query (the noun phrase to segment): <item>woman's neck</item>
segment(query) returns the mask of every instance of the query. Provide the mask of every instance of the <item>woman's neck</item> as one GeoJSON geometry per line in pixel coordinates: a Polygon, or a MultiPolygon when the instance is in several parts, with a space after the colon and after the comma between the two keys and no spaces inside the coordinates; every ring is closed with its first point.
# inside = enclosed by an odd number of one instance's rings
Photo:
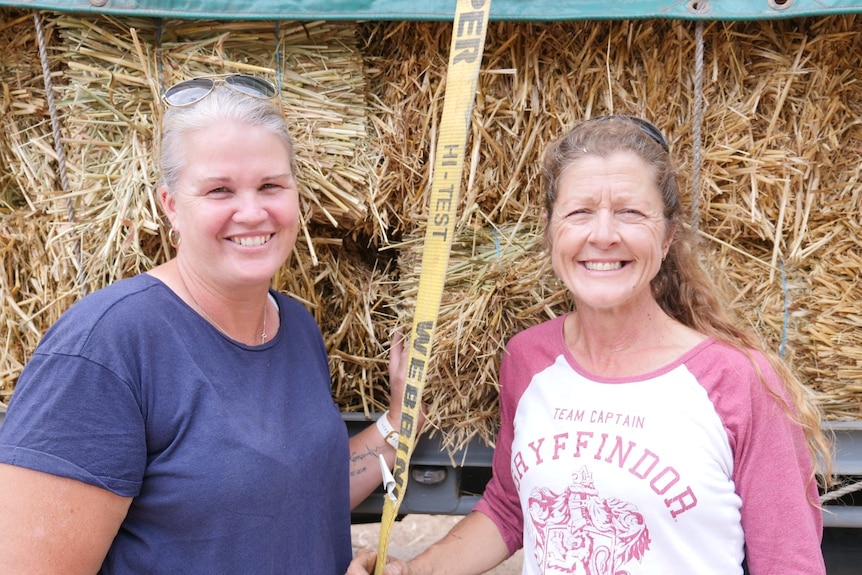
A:
{"type": "Polygon", "coordinates": [[[576,311],[568,315],[565,322],[564,333],[567,348],[581,366],[592,373],[606,377],[623,377],[648,373],[671,363],[707,337],[683,325],[669,316],[654,302],[645,305],[636,313],[617,313],[592,310],[576,311]]]}
{"type": "Polygon", "coordinates": [[[268,298],[268,289],[256,290],[246,289],[233,293],[212,284],[174,259],[157,268],[150,273],[165,283],[182,299],[216,329],[231,339],[250,345],[260,345],[272,337],[278,326],[277,311],[268,298]]]}

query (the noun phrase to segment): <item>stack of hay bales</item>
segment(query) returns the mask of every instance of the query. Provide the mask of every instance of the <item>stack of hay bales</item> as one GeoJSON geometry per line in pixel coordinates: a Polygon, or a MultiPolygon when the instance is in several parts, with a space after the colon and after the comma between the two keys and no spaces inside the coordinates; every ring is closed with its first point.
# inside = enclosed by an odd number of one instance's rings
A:
{"type": "MultiPolygon", "coordinates": [[[[514,332],[565,311],[570,305],[543,252],[539,158],[546,144],[581,119],[607,113],[635,113],[651,119],[666,131],[687,191],[697,170],[701,186],[686,200],[719,280],[726,280],[735,310],[795,364],[831,419],[862,419],[862,290],[859,286],[862,147],[862,36],[859,16],[706,24],[702,115],[695,110],[695,24],[683,21],[491,22],[468,142],[458,221],[426,391],[431,423],[454,448],[476,434],[490,440],[497,424],[496,373],[503,344],[514,332]],[[702,165],[694,162],[692,135],[696,122],[703,126],[702,165]]],[[[0,67],[5,99],[0,154],[4,166],[0,231],[3,248],[1,322],[8,332],[1,366],[0,400],[12,393],[16,376],[39,337],[62,310],[83,293],[153,266],[171,256],[152,193],[159,176],[154,162],[161,90],[179,79],[201,73],[238,72],[261,74],[282,81],[284,109],[294,134],[303,190],[303,228],[294,259],[279,273],[274,286],[303,300],[320,324],[330,352],[334,397],[345,410],[380,410],[387,404],[386,349],[392,332],[409,329],[417,289],[434,150],[445,83],[451,24],[411,22],[210,23],[47,15],[50,54],[70,176],[69,191],[59,189],[30,13],[8,12],[0,35],[14,53],[0,67]],[[77,280],[80,266],[87,285],[77,280]]]]}
{"type": "MultiPolygon", "coordinates": [[[[499,345],[516,330],[568,308],[540,253],[538,162],[544,145],[580,119],[608,113],[634,113],[651,119],[666,132],[682,173],[682,189],[690,191],[695,170],[701,175],[696,202],[684,197],[712,261],[716,283],[725,283],[736,312],[753,325],[774,350],[784,353],[816,393],[830,419],[862,419],[862,317],[857,310],[860,303],[860,172],[862,168],[862,74],[856,62],[862,42],[858,15],[815,19],[756,22],[707,23],[704,33],[702,164],[695,166],[692,137],[695,125],[695,23],[674,21],[527,23],[492,23],[488,33],[468,152],[460,232],[465,238],[455,246],[443,308],[439,360],[429,378],[445,422],[486,422],[495,409],[494,370],[499,361],[499,345]],[[518,224],[514,246],[530,246],[529,252],[510,250],[493,263],[480,257],[489,249],[488,231],[518,224]]],[[[382,144],[407,168],[380,175],[381,192],[413,199],[409,191],[428,188],[429,159],[444,78],[448,23],[371,25],[369,55],[372,89],[384,103],[374,116],[388,118],[390,139],[382,144]],[[432,48],[417,56],[417,38],[432,48]]],[[[402,286],[415,285],[414,274],[402,277],[402,286]]],[[[401,252],[420,251],[422,245],[407,244],[401,252]]],[[[420,216],[416,218],[418,234],[425,228],[420,216]]],[[[498,238],[512,238],[511,227],[498,238]]]]}

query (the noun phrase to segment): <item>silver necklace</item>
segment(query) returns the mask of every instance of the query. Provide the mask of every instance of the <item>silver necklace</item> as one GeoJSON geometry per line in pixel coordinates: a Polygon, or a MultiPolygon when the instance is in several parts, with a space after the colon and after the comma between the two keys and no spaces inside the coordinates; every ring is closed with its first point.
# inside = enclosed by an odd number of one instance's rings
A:
{"type": "MultiPolygon", "coordinates": [[[[221,332],[229,338],[234,339],[231,335],[214,320],[198,302],[186,285],[186,289],[195,305],[209,322],[221,332]]],[[[263,325],[262,332],[260,336],[261,344],[265,343],[267,339],[267,331],[266,327],[267,319],[267,313],[268,301],[265,299],[263,311],[263,325]]]]}

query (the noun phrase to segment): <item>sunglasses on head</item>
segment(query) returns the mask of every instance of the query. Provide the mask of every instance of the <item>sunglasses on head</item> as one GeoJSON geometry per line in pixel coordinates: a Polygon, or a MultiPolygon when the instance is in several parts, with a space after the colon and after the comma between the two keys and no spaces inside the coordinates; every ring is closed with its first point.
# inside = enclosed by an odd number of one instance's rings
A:
{"type": "Polygon", "coordinates": [[[179,107],[191,105],[200,101],[210,94],[218,83],[223,83],[229,87],[251,97],[262,99],[270,99],[276,96],[277,92],[275,85],[267,80],[253,76],[238,74],[231,75],[198,77],[182,81],[174,85],[164,92],[162,99],[166,104],[175,107],[179,107]]]}
{"type": "Polygon", "coordinates": [[[617,120],[629,123],[638,127],[644,133],[661,146],[665,152],[669,153],[669,144],[660,130],[652,123],[639,117],[630,115],[615,115],[605,115],[594,118],[593,121],[599,122],[609,120],[617,120]]]}

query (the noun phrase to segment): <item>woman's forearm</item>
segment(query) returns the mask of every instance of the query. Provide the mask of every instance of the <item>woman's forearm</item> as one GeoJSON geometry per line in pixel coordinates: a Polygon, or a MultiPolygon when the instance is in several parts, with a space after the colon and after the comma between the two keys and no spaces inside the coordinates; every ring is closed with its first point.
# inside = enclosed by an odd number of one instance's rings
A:
{"type": "Polygon", "coordinates": [[[509,557],[509,551],[496,525],[485,514],[474,512],[467,516],[453,527],[446,536],[409,562],[411,575],[477,575],[488,571],[509,557]]]}
{"type": "Polygon", "coordinates": [[[382,475],[378,456],[383,455],[390,470],[394,464],[396,452],[384,439],[373,423],[361,432],[350,438],[349,444],[350,460],[349,466],[350,480],[350,503],[352,509],[368,497],[382,483],[382,475]]]}

